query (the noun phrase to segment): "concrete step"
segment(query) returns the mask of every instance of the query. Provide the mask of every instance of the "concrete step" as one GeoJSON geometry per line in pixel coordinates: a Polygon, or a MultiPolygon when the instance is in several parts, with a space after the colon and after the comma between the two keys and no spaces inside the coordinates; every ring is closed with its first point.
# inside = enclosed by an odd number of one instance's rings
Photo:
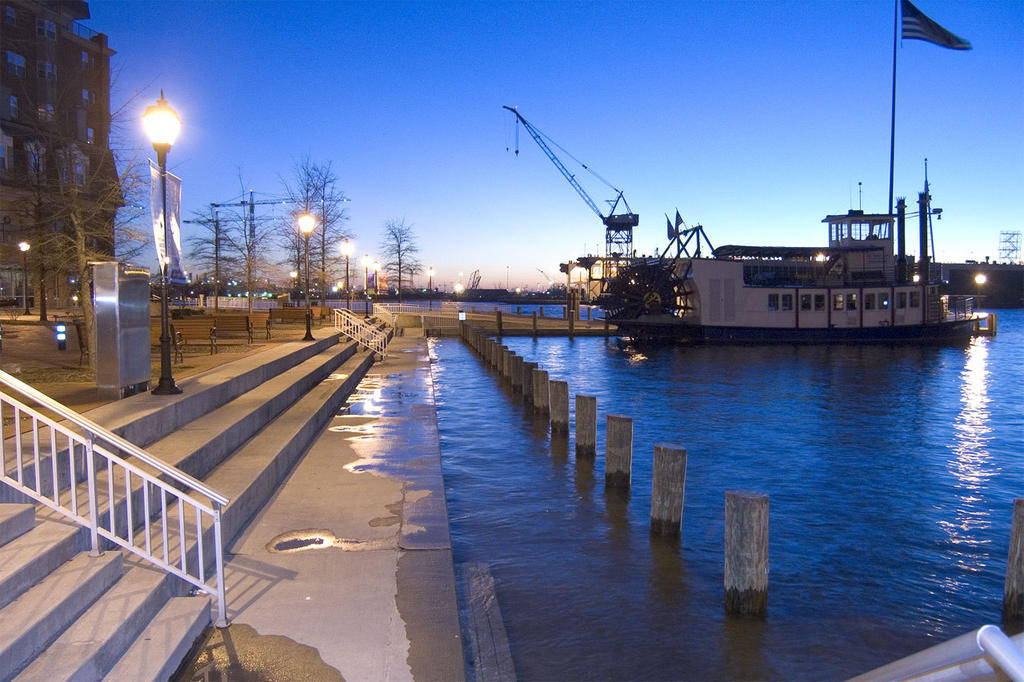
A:
{"type": "Polygon", "coordinates": [[[154,617],[167,603],[174,578],[160,569],[131,559],[126,559],[126,563],[134,563],[113,586],[108,590],[23,671],[15,679],[21,682],[59,680],[96,680],[101,678],[136,640],[154,617]]]}
{"type": "Polygon", "coordinates": [[[42,580],[56,568],[70,559],[80,550],[81,529],[73,525],[56,521],[41,521],[32,529],[0,547],[0,609],[10,603],[29,588],[42,580]]]}
{"type": "Polygon", "coordinates": [[[173,674],[196,641],[211,622],[209,597],[174,597],[166,604],[133,644],[103,679],[130,682],[140,682],[148,680],[164,682],[173,674]]]}
{"type": "Polygon", "coordinates": [[[35,509],[33,504],[0,504],[0,547],[32,529],[35,523],[35,509]]]}
{"type": "Polygon", "coordinates": [[[10,679],[41,653],[104,592],[118,579],[122,570],[122,556],[120,552],[109,552],[93,558],[83,551],[59,567],[43,580],[0,610],[0,679],[10,679]]]}

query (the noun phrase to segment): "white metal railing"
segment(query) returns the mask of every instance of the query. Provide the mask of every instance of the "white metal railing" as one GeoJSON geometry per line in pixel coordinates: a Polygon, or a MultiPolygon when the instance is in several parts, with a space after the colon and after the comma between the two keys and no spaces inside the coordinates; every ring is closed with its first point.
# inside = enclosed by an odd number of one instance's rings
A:
{"type": "Polygon", "coordinates": [[[227,625],[221,523],[221,511],[229,500],[199,481],[8,374],[0,370],[0,419],[5,435],[13,428],[13,438],[0,438],[0,481],[90,530],[91,554],[99,555],[101,537],[179,577],[203,591],[216,596],[218,603],[218,626],[227,625]],[[6,388],[36,402],[40,407],[32,407],[8,394],[6,388]],[[206,566],[211,550],[215,561],[214,576],[208,576],[206,566]],[[209,547],[203,531],[213,526],[213,548],[209,547]],[[47,415],[47,411],[59,416],[62,423],[47,415]],[[209,504],[188,493],[209,499],[209,504]]]}
{"type": "Polygon", "coordinates": [[[407,304],[385,303],[373,303],[374,311],[381,310],[385,310],[392,313],[419,313],[429,311],[429,306],[421,304],[407,304]]]}
{"type": "Polygon", "coordinates": [[[391,310],[389,306],[391,304],[383,304],[373,303],[371,315],[382,320],[386,324],[392,328],[398,327],[397,326],[398,311],[391,310]]]}
{"type": "Polygon", "coordinates": [[[371,322],[345,309],[334,308],[335,328],[346,336],[372,352],[376,352],[383,358],[386,354],[387,345],[390,338],[389,333],[379,328],[371,322]]]}
{"type": "Polygon", "coordinates": [[[870,682],[925,677],[936,680],[991,679],[994,672],[1000,671],[1009,678],[1018,682],[1024,679],[1024,633],[1009,637],[997,626],[985,625],[980,628],[879,668],[853,678],[850,682],[870,682]]]}

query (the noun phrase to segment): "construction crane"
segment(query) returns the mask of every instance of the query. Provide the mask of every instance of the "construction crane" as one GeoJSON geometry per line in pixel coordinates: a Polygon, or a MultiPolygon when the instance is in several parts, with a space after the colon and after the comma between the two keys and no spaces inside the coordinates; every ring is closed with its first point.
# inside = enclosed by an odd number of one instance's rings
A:
{"type": "Polygon", "coordinates": [[[606,227],[606,258],[628,257],[632,255],[632,232],[639,222],[639,216],[631,211],[622,191],[612,185],[535,127],[520,114],[516,107],[506,106],[502,107],[514,113],[517,122],[515,155],[519,155],[518,134],[518,124],[522,124],[540,148],[582,199],[599,218],[606,227]],[[594,201],[547,143],[555,146],[617,194],[614,200],[608,200],[610,207],[607,216],[602,212],[594,201]],[[620,201],[626,213],[615,213],[620,201]]]}
{"type": "Polygon", "coordinates": [[[254,200],[254,191],[250,189],[248,202],[243,196],[240,200],[234,202],[216,203],[209,204],[213,209],[231,207],[239,207],[243,209],[248,205],[249,215],[248,219],[249,227],[249,240],[255,239],[255,205],[286,205],[289,201],[281,199],[254,200]]]}

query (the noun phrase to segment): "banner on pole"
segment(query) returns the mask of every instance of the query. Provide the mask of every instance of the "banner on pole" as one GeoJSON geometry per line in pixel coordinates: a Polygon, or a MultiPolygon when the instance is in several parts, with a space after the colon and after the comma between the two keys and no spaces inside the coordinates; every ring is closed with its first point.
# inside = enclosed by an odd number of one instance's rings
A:
{"type": "Polygon", "coordinates": [[[188,280],[183,269],[181,254],[180,223],[181,191],[181,179],[170,173],[166,173],[166,203],[169,220],[167,234],[169,238],[169,249],[165,247],[165,236],[162,198],[160,192],[161,183],[160,176],[160,168],[150,160],[151,198],[151,209],[153,224],[154,240],[158,261],[161,265],[167,263],[167,278],[170,283],[178,285],[187,284],[188,280]]]}

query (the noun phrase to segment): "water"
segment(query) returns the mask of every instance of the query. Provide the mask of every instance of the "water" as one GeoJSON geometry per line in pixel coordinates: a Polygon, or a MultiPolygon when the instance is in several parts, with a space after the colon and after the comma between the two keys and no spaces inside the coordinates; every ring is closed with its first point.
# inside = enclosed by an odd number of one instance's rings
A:
{"type": "Polygon", "coordinates": [[[999,624],[1013,497],[1024,495],[1024,416],[1019,391],[1024,382],[1024,311],[999,311],[999,337],[975,339],[968,347],[807,346],[695,347],[634,351],[599,338],[553,339],[505,338],[510,348],[570,383],[570,393],[597,395],[599,423],[597,462],[576,461],[570,439],[550,438],[545,421],[534,419],[462,343],[451,338],[433,343],[435,388],[455,560],[489,563],[520,679],[839,679],[857,674],[989,622],[999,624]],[[763,620],[726,617],[723,611],[724,492],[730,489],[749,489],[770,494],[770,562],[768,613],[763,620]],[[649,537],[651,453],[662,442],[687,448],[688,460],[682,539],[678,544],[649,537]],[[633,487],[628,498],[606,494],[603,483],[603,421],[608,412],[634,418],[633,487]]]}

